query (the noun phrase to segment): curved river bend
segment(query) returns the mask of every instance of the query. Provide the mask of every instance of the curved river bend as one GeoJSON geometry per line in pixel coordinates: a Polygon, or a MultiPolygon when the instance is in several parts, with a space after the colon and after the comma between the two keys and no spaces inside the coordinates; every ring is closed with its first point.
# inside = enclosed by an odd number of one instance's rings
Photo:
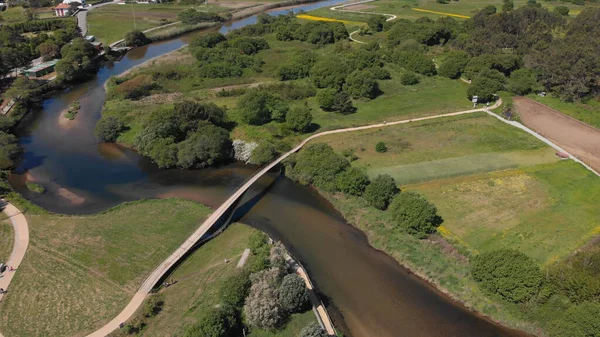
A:
{"type": "MultiPolygon", "coordinates": [[[[347,224],[337,211],[314,190],[296,184],[285,178],[280,178],[241,220],[282,241],[307,268],[312,278],[327,301],[336,325],[349,337],[389,337],[404,336],[443,337],[454,336],[467,337],[518,336],[522,334],[504,328],[476,315],[448,299],[428,284],[413,275],[390,257],[372,248],[362,232],[347,224]]],[[[238,164],[217,169],[195,170],[160,170],[152,163],[131,150],[115,144],[98,144],[93,136],[94,125],[100,117],[105,95],[103,84],[111,76],[117,75],[145,61],[182,47],[191,39],[190,35],[132,50],[120,61],[102,68],[94,79],[57,94],[43,102],[43,108],[32,115],[29,123],[20,130],[20,141],[26,150],[23,161],[15,174],[10,177],[12,186],[35,203],[53,212],[72,214],[97,212],[126,201],[147,198],[178,196],[194,200],[213,207],[217,206],[256,168],[238,164]],[[81,101],[82,109],[73,123],[61,125],[61,112],[77,99],[81,101]],[[26,177],[45,186],[48,191],[41,195],[33,195],[23,186],[26,177]]],[[[223,32],[256,22],[255,16],[220,27],[223,32]]],[[[295,10],[330,6],[342,1],[334,0],[295,7],[295,10]]],[[[277,15],[287,10],[272,11],[277,15]]]]}

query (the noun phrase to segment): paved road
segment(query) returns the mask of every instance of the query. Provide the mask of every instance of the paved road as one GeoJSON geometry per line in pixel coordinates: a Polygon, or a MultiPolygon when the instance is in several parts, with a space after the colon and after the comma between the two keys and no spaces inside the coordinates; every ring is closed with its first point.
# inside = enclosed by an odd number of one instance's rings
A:
{"type": "Polygon", "coordinates": [[[115,0],[111,2],[109,2],[103,3],[89,7],[88,7],[84,10],[79,11],[77,14],[78,27],[80,28],[81,34],[84,38],[87,34],[87,16],[88,12],[96,8],[102,7],[106,5],[115,4],[118,2],[115,0]]]}
{"type": "MultiPolygon", "coordinates": [[[[456,116],[478,112],[486,111],[487,107],[469,110],[406,120],[374,124],[358,127],[326,131],[313,135],[307,138],[290,151],[282,155],[271,163],[264,167],[238,189],[219,207],[212,213],[190,237],[153,271],[143,284],[123,311],[107,324],[86,337],[103,337],[118,329],[120,323],[127,321],[135,312],[143,302],[146,296],[164,275],[199,241],[245,192],[260,178],[278,164],[292,154],[298,151],[310,141],[319,137],[326,135],[378,128],[432,119],[456,116]]],[[[501,105],[501,100],[500,100],[488,109],[492,109],[501,105]]]]}
{"type": "MultiPolygon", "coordinates": [[[[3,211],[11,220],[14,230],[15,237],[13,249],[10,256],[6,262],[7,266],[11,266],[17,270],[12,272],[7,270],[0,279],[0,288],[10,291],[9,286],[24,257],[29,244],[29,233],[27,220],[23,214],[13,205],[0,198],[0,208],[4,207],[3,211]]],[[[0,301],[3,300],[4,294],[0,294],[0,301]]],[[[10,293],[8,293],[8,299],[10,299],[10,293]]],[[[0,332],[0,337],[4,337],[3,336],[0,332]]]]}

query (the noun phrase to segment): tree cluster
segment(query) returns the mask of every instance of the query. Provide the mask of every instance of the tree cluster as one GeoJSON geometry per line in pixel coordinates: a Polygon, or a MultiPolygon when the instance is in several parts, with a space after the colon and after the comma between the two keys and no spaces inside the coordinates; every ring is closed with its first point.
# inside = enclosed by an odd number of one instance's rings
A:
{"type": "Polygon", "coordinates": [[[226,20],[218,14],[206,12],[198,11],[192,8],[182,11],[177,14],[177,19],[183,23],[190,25],[197,24],[203,22],[221,22],[226,20]]]}
{"type": "Polygon", "coordinates": [[[98,53],[97,49],[88,41],[82,38],[78,38],[73,40],[71,44],[65,44],[60,51],[62,58],[56,65],[55,69],[59,78],[60,79],[66,82],[74,82],[91,76],[95,73],[97,66],[94,62],[94,59],[98,53]]]}

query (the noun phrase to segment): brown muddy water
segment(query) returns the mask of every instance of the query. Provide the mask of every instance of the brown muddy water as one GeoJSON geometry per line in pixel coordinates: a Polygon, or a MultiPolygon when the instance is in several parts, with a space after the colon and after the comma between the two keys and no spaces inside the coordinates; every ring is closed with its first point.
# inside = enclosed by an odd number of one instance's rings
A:
{"type": "MultiPolygon", "coordinates": [[[[305,266],[326,302],[336,325],[348,337],[394,337],[399,336],[420,337],[494,337],[523,335],[493,323],[473,313],[452,301],[401,266],[389,256],[372,248],[363,233],[347,223],[333,207],[313,189],[299,185],[283,177],[270,184],[275,174],[257,183],[250,196],[263,195],[246,205],[249,210],[240,220],[265,232],[284,243],[305,266]]],[[[160,170],[151,162],[130,149],[114,144],[98,144],[93,136],[93,128],[100,115],[105,96],[103,84],[110,76],[117,75],[147,60],[184,46],[189,41],[190,35],[133,50],[118,62],[102,68],[93,80],[56,94],[43,102],[43,107],[32,115],[29,122],[19,131],[20,141],[26,150],[22,163],[10,178],[11,184],[28,199],[52,212],[72,214],[94,213],[127,201],[149,198],[176,196],[193,200],[216,208],[244,180],[255,171],[254,167],[236,164],[216,169],[196,170],[160,170]],[[82,108],[73,122],[59,123],[60,115],[74,100],[80,100],[82,108]],[[28,192],[23,184],[27,178],[46,187],[47,192],[41,195],[28,192]]],[[[224,31],[255,22],[256,18],[252,17],[220,28],[224,31]]],[[[341,2],[336,0],[297,7],[304,10],[332,5],[341,2]]]]}

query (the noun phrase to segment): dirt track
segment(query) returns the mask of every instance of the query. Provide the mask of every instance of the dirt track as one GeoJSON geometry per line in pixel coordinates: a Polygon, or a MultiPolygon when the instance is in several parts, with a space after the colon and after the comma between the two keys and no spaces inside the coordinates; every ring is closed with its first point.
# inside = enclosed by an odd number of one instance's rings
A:
{"type": "Polygon", "coordinates": [[[525,97],[515,97],[514,104],[524,124],[545,137],[551,140],[564,149],[574,155],[597,171],[600,171],[600,130],[594,128],[569,116],[563,114],[542,104],[525,97]]]}

